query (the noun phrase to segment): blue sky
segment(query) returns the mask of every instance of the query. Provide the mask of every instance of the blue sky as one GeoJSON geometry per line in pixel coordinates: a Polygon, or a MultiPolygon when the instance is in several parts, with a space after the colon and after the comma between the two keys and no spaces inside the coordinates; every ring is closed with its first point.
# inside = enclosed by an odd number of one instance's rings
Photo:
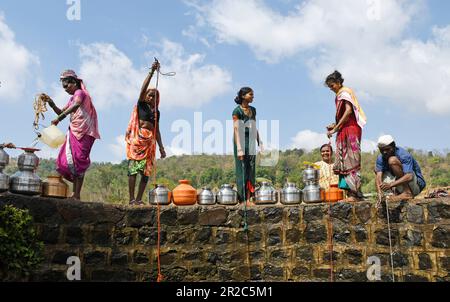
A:
{"type": "MultiPolygon", "coordinates": [[[[160,59],[163,72],[176,71],[177,76],[160,78],[161,102],[161,130],[164,142],[170,154],[189,153],[196,151],[214,152],[219,149],[194,147],[194,112],[202,112],[203,121],[218,120],[224,129],[235,106],[233,98],[241,86],[251,86],[255,91],[255,105],[260,120],[279,121],[279,143],[281,149],[294,147],[311,149],[326,141],[325,128],[334,118],[334,96],[322,83],[326,75],[337,69],[343,73],[347,85],[355,90],[369,122],[363,132],[364,150],[372,150],[379,134],[392,134],[400,145],[426,150],[449,149],[450,114],[450,2],[437,0],[422,1],[380,0],[313,0],[305,1],[283,0],[158,1],[80,0],[80,20],[69,20],[66,13],[72,6],[61,0],[24,1],[20,0],[2,0],[0,4],[0,141],[11,141],[21,146],[28,146],[35,137],[32,127],[33,117],[33,98],[37,92],[47,92],[62,106],[69,98],[59,86],[58,78],[62,69],[73,68],[84,78],[97,108],[102,139],[94,144],[92,160],[117,162],[124,159],[123,135],[145,74],[155,55],[160,59]],[[191,124],[191,148],[177,144],[181,133],[175,129],[181,119],[191,124]]],[[[42,157],[55,156],[56,152],[43,146],[42,157]]],[[[48,124],[55,116],[49,111],[43,124],[48,124]]],[[[269,132],[265,145],[276,142],[269,132]]],[[[63,129],[68,126],[65,120],[59,127],[63,129]]]]}

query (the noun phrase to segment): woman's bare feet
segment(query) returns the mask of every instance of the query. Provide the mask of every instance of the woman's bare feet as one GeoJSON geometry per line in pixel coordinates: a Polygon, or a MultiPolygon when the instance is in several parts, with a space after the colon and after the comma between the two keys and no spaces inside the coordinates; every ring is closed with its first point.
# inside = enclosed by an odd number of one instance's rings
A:
{"type": "Polygon", "coordinates": [[[388,202],[392,202],[407,201],[411,200],[415,197],[411,194],[407,193],[400,193],[402,194],[389,196],[388,195],[387,200],[388,202]]]}

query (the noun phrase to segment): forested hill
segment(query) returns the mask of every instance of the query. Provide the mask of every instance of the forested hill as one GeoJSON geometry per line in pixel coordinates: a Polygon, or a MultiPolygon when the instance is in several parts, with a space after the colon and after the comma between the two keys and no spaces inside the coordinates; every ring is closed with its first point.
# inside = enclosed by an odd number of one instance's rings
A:
{"type": "MultiPolygon", "coordinates": [[[[197,190],[206,185],[212,188],[218,188],[225,183],[235,183],[234,168],[234,160],[232,156],[207,155],[197,155],[195,156],[186,156],[172,157],[162,160],[158,160],[157,167],[157,183],[166,183],[171,190],[177,185],[179,179],[189,179],[197,190]]],[[[118,203],[124,203],[128,201],[127,161],[118,164],[104,163],[93,163],[86,175],[82,194],[83,200],[94,201],[102,201],[118,203]]],[[[270,180],[280,189],[287,180],[297,183],[303,189],[302,177],[303,161],[315,162],[320,160],[320,151],[316,150],[307,153],[302,150],[295,149],[281,152],[278,163],[275,167],[265,167],[257,166],[257,177],[266,178],[270,180]]],[[[450,186],[450,153],[436,155],[431,152],[409,150],[418,161],[427,182],[427,189],[450,186]]],[[[377,153],[362,153],[362,171],[363,193],[369,193],[374,192],[374,175],[373,171],[377,153]]],[[[55,167],[54,160],[41,160],[38,172],[39,176],[43,179],[50,174],[55,174],[55,167]]],[[[12,159],[10,165],[4,170],[10,175],[17,170],[16,161],[12,159]]]]}

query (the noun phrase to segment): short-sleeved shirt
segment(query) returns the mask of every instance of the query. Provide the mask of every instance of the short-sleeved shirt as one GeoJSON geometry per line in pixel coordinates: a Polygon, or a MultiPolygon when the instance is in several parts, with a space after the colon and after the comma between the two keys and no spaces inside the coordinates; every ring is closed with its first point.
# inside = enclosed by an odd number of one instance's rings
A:
{"type": "MultiPolygon", "coordinates": [[[[417,162],[409,152],[404,149],[400,147],[396,147],[395,154],[402,164],[404,174],[413,173],[417,176],[417,182],[421,191],[426,187],[426,183],[422,174],[420,167],[417,162]]],[[[383,172],[390,171],[389,166],[387,161],[383,159],[382,155],[379,155],[377,159],[376,166],[376,172],[383,172]]]]}
{"type": "Polygon", "coordinates": [[[256,120],[256,108],[251,106],[249,106],[249,107],[252,112],[252,117],[247,116],[239,105],[234,110],[232,114],[233,118],[236,117],[240,120],[242,120],[245,122],[247,122],[249,120],[256,120]]]}

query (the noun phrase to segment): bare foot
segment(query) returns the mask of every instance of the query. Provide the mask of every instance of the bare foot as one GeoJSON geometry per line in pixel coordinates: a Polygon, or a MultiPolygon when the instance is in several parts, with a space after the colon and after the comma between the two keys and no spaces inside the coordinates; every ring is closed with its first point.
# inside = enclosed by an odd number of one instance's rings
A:
{"type": "Polygon", "coordinates": [[[250,201],[246,201],[246,206],[249,207],[255,206],[255,203],[254,203],[250,201]]]}
{"type": "Polygon", "coordinates": [[[390,196],[387,197],[387,201],[391,202],[408,201],[414,198],[414,196],[410,194],[406,193],[402,193],[402,194],[390,196]]]}
{"type": "Polygon", "coordinates": [[[362,200],[358,198],[353,196],[351,196],[345,199],[341,200],[341,202],[358,202],[362,200]]]}

